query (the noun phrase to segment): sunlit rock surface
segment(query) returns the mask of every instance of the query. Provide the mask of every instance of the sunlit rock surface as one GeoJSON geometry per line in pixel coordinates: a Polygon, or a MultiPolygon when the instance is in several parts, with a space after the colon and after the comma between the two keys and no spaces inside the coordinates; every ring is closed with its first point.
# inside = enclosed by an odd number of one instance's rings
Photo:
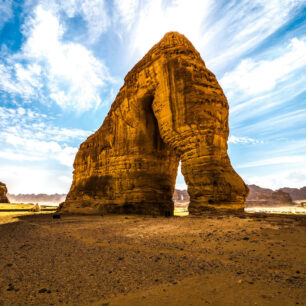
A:
{"type": "Polygon", "coordinates": [[[242,180],[232,168],[227,152],[227,139],[229,134],[228,117],[228,102],[214,74],[207,69],[200,55],[184,36],[175,32],[170,32],[144,56],[125,77],[125,81],[101,127],[82,144],[75,158],[73,182],[66,200],[59,211],[75,213],[120,213],[173,214],[173,203],[172,199],[179,161],[182,163],[182,173],[185,179],[190,197],[189,213],[199,213],[207,209],[243,209],[248,189],[242,180]]]}
{"type": "Polygon", "coordinates": [[[7,188],[5,184],[1,182],[0,183],[0,203],[9,203],[9,201],[7,197],[7,188]]]}

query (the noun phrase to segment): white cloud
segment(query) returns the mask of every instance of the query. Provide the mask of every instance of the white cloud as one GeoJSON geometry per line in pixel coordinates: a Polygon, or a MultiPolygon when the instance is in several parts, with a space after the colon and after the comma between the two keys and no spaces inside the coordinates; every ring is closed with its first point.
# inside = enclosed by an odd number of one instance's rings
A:
{"type": "Polygon", "coordinates": [[[53,141],[45,141],[34,139],[36,138],[23,137],[12,134],[6,134],[5,140],[6,146],[10,146],[12,149],[4,150],[0,155],[0,157],[7,159],[25,160],[50,160],[54,159],[60,162],[60,164],[67,166],[72,166],[75,155],[77,151],[77,148],[65,145],[67,144],[62,145],[57,142],[53,141]]]}
{"type": "Polygon", "coordinates": [[[42,140],[48,139],[57,142],[62,142],[74,140],[76,139],[81,140],[85,139],[94,132],[89,130],[75,129],[71,129],[55,126],[51,123],[52,119],[50,116],[36,112],[28,108],[18,107],[17,109],[2,107],[0,106],[0,134],[3,140],[7,134],[15,135],[27,138],[27,137],[42,140]]]}
{"type": "Polygon", "coordinates": [[[21,153],[17,153],[10,149],[4,149],[6,150],[0,151],[0,158],[7,159],[5,160],[20,161],[34,161],[41,160],[43,159],[37,156],[29,155],[21,153]]]}
{"type": "MultiPolygon", "coordinates": [[[[141,4],[137,13],[126,13],[128,18],[126,20],[127,28],[133,21],[131,20],[135,15],[134,26],[130,28],[130,36],[132,52],[136,52],[142,56],[156,43],[161,39],[166,32],[171,31],[178,31],[185,35],[198,46],[203,38],[201,25],[205,17],[209,15],[211,4],[212,6],[213,1],[194,0],[190,1],[178,0],[165,3],[161,0],[157,0],[155,1],[146,1],[141,4]]],[[[121,15],[125,8],[121,6],[119,11],[121,15]]]]}
{"type": "Polygon", "coordinates": [[[236,166],[237,169],[246,168],[274,165],[279,165],[283,164],[286,165],[291,164],[295,164],[299,165],[302,164],[306,164],[306,156],[304,155],[290,155],[288,156],[280,156],[266,159],[262,160],[258,160],[251,162],[250,162],[236,166]]]}
{"type": "Polygon", "coordinates": [[[47,82],[50,92],[50,97],[59,105],[63,108],[73,108],[79,111],[83,111],[93,107],[97,107],[101,102],[100,93],[100,89],[105,85],[105,81],[110,78],[107,69],[103,63],[95,58],[90,51],[81,45],[74,43],[66,43],[61,40],[64,32],[63,26],[59,23],[59,19],[50,11],[46,11],[41,6],[37,6],[33,19],[27,23],[25,33],[28,37],[28,39],[23,47],[24,54],[31,60],[36,60],[43,63],[43,67],[46,67],[48,71],[47,82]]]}
{"type": "Polygon", "coordinates": [[[23,165],[6,165],[0,164],[0,181],[4,181],[7,186],[9,194],[10,193],[16,194],[23,193],[27,194],[32,193],[37,193],[35,194],[44,193],[50,194],[55,193],[67,193],[71,184],[71,179],[70,181],[66,180],[67,181],[61,180],[61,184],[58,183],[58,177],[65,176],[63,171],[55,170],[41,167],[39,168],[34,165],[27,166],[23,165]]]}
{"type": "Polygon", "coordinates": [[[78,148],[74,147],[66,146],[62,148],[61,149],[60,153],[59,151],[55,158],[62,164],[68,166],[72,167],[75,156],[78,150],[78,148]]]}
{"type": "Polygon", "coordinates": [[[240,143],[263,143],[263,141],[261,140],[257,140],[252,138],[246,137],[239,137],[232,135],[230,137],[229,135],[228,142],[231,143],[235,143],[233,144],[240,143]]]}
{"type": "Polygon", "coordinates": [[[47,121],[44,115],[32,111],[21,107],[14,109],[0,107],[0,144],[4,149],[0,153],[1,159],[25,161],[42,161],[55,160],[62,164],[71,168],[77,151],[76,147],[67,143],[77,140],[80,142],[93,132],[79,129],[58,128],[47,121]]]}
{"type": "Polygon", "coordinates": [[[125,26],[125,30],[130,31],[135,21],[136,15],[137,15],[137,11],[139,4],[139,0],[124,0],[126,1],[119,0],[115,0],[114,3],[116,11],[117,11],[115,16],[117,22],[121,23],[125,26]]]}
{"type": "Polygon", "coordinates": [[[108,30],[111,24],[111,20],[108,14],[107,9],[107,0],[68,0],[62,1],[58,0],[55,5],[48,1],[43,5],[48,9],[56,12],[64,11],[70,19],[71,18],[77,16],[81,16],[86,23],[87,29],[87,41],[91,43],[95,43],[99,38],[102,34],[108,30]]]}
{"type": "Polygon", "coordinates": [[[208,49],[205,53],[207,56],[208,67],[218,70],[229,63],[233,61],[259,44],[270,35],[276,31],[290,19],[292,10],[303,4],[303,0],[272,0],[270,1],[260,0],[237,1],[234,5],[230,2],[225,8],[222,7],[223,14],[218,22],[213,21],[208,28],[213,33],[207,38],[204,35],[203,48],[208,49]]]}
{"type": "Polygon", "coordinates": [[[118,15],[122,17],[120,22],[125,24],[122,30],[123,34],[129,31],[128,35],[132,49],[138,57],[143,56],[167,31],[178,31],[187,36],[200,52],[208,67],[216,73],[256,46],[290,20],[292,10],[303,4],[302,0],[289,1],[285,0],[275,0],[267,1],[261,0],[229,1],[219,6],[218,2],[211,0],[204,1],[196,0],[187,1],[183,0],[165,1],[160,0],[150,1],[130,1],[119,1],[116,6],[118,15]]]}
{"type": "Polygon", "coordinates": [[[248,96],[254,96],[274,89],[278,82],[286,81],[290,73],[301,68],[306,67],[306,40],[301,40],[294,38],[278,57],[276,57],[269,61],[267,60],[261,60],[257,62],[250,58],[244,60],[232,71],[226,73],[220,81],[220,82],[229,98],[233,98],[239,95],[239,99],[248,96]]]}
{"type": "Polygon", "coordinates": [[[103,33],[107,30],[110,24],[110,20],[107,13],[106,8],[106,1],[100,0],[81,0],[81,8],[84,18],[87,23],[89,34],[89,38],[90,42],[95,42],[100,36],[103,33]]]}
{"type": "Polygon", "coordinates": [[[0,175],[0,179],[6,183],[11,193],[39,193],[44,192],[48,193],[63,192],[68,192],[71,183],[72,167],[78,144],[84,140],[93,132],[79,129],[70,129],[54,126],[53,120],[50,117],[27,108],[21,107],[16,109],[0,107],[0,175]]]}
{"type": "Polygon", "coordinates": [[[262,175],[247,176],[249,175],[243,177],[247,184],[255,184],[262,187],[269,188],[275,190],[283,187],[300,188],[306,186],[306,168],[297,168],[294,170],[272,173],[268,175],[262,175]]]}
{"type": "Polygon", "coordinates": [[[0,88],[4,91],[9,93],[13,95],[19,95],[26,99],[37,96],[36,87],[38,92],[42,85],[40,82],[40,76],[30,65],[24,66],[19,65],[21,64],[8,63],[5,65],[0,63],[0,88]]]}
{"type": "MultiPolygon", "coordinates": [[[[28,18],[23,28],[23,34],[27,37],[20,53],[8,57],[5,62],[0,63],[0,88],[9,93],[19,95],[24,99],[36,98],[40,97],[42,101],[48,101],[46,95],[64,109],[74,110],[78,112],[86,111],[91,108],[97,108],[101,102],[101,91],[107,82],[113,82],[106,67],[103,62],[94,57],[91,51],[79,44],[71,42],[63,42],[63,35],[65,31],[64,27],[60,22],[59,17],[51,10],[44,9],[42,5],[36,7],[32,16],[28,18]],[[47,90],[42,87],[46,86],[47,90]]],[[[82,5],[86,6],[86,1],[82,5]]]]}

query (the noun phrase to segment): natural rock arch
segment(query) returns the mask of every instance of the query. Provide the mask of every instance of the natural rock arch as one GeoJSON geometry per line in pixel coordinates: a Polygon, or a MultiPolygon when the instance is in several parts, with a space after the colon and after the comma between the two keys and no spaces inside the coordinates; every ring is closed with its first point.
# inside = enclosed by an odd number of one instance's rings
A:
{"type": "Polygon", "coordinates": [[[229,134],[228,119],[228,105],[227,100],[213,73],[207,69],[200,55],[184,36],[176,32],[168,32],[134,67],[127,75],[125,81],[101,127],[82,144],[75,158],[73,182],[65,203],[60,207],[61,212],[82,213],[133,213],[158,214],[173,213],[173,203],[172,199],[179,161],[182,163],[182,173],[188,186],[190,197],[189,213],[197,213],[208,208],[243,209],[248,190],[242,180],[232,168],[227,152],[227,139],[229,134]]]}

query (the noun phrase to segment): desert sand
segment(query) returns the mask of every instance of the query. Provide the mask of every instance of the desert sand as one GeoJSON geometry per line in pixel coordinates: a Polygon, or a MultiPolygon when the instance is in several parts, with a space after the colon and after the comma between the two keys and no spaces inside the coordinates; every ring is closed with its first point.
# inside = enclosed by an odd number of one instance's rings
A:
{"type": "Polygon", "coordinates": [[[304,305],[306,300],[305,279],[306,237],[305,233],[306,217],[291,215],[222,215],[210,213],[200,217],[173,217],[169,218],[133,215],[81,216],[63,216],[59,219],[53,219],[50,214],[34,214],[15,218],[16,222],[0,224],[0,305],[190,305],[304,305]]]}

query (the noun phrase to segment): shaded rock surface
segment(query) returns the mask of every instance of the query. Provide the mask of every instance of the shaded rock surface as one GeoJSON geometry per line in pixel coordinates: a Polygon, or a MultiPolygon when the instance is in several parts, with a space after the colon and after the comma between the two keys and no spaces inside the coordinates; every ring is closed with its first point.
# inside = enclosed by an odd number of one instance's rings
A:
{"type": "Polygon", "coordinates": [[[80,213],[134,213],[157,214],[173,213],[173,203],[172,199],[179,161],[182,165],[182,173],[185,179],[190,197],[189,211],[194,214],[210,208],[233,209],[242,209],[249,189],[232,167],[227,152],[227,141],[229,133],[228,116],[228,102],[214,74],[207,69],[200,55],[184,36],[175,32],[170,32],[143,57],[125,77],[125,81],[101,127],[81,145],[74,162],[73,182],[65,203],[60,207],[61,212],[80,213]]]}
{"type": "Polygon", "coordinates": [[[9,203],[9,201],[7,197],[7,188],[5,184],[1,182],[0,183],[0,203],[9,203]]]}

